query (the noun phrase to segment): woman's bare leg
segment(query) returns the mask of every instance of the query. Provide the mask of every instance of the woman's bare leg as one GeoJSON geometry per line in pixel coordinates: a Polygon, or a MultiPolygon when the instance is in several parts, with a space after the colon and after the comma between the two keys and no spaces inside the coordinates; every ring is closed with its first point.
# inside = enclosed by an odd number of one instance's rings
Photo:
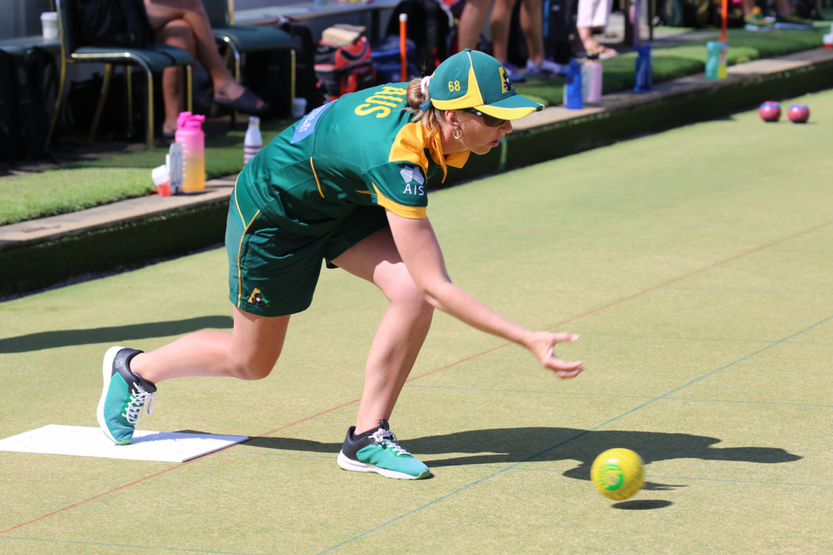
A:
{"type": "Polygon", "coordinates": [[[492,0],[467,0],[460,18],[458,29],[458,50],[462,51],[467,48],[476,49],[478,40],[482,31],[492,0]]]}
{"type": "Polygon", "coordinates": [[[205,8],[200,0],[144,0],[146,10],[152,26],[157,30],[163,27],[167,22],[177,19],[185,20],[191,27],[196,41],[196,57],[209,73],[212,79],[215,97],[231,100],[237,99],[246,89],[236,81],[226,66],[218,51],[205,8]]]}
{"type": "Polygon", "coordinates": [[[512,13],[514,5],[517,0],[495,0],[490,17],[490,26],[492,38],[493,56],[503,64],[508,61],[508,45],[510,33],[512,13]]]}
{"type": "Polygon", "coordinates": [[[339,267],[374,284],[381,289],[390,302],[375,335],[366,364],[364,387],[357,417],[356,434],[377,428],[381,419],[389,420],[398,397],[413,366],[430,328],[434,308],[427,303],[411,278],[401,259],[388,229],[382,229],[357,244],[333,261],[339,267]]]}
{"type": "MultiPolygon", "coordinates": [[[[184,108],[184,90],[183,69],[179,67],[169,67],[162,72],[162,89],[164,101],[165,117],[163,125],[163,132],[174,132],[177,127],[177,117],[184,108]]],[[[182,19],[176,19],[168,22],[156,31],[157,41],[166,44],[180,48],[189,52],[192,56],[196,56],[196,43],[193,31],[188,23],[182,19]]]]}
{"type": "Polygon", "coordinates": [[[130,369],[145,379],[155,383],[173,378],[192,376],[223,376],[249,380],[265,378],[272,370],[280,355],[286,335],[290,316],[270,317],[257,316],[233,307],[234,315],[233,329],[231,333],[208,331],[192,333],[158,349],[137,355],[130,361],[130,369]]]}
{"type": "Polygon", "coordinates": [[[541,9],[542,0],[522,0],[520,12],[520,23],[527,45],[530,59],[538,65],[543,61],[545,54],[543,36],[543,17],[541,9]]]}

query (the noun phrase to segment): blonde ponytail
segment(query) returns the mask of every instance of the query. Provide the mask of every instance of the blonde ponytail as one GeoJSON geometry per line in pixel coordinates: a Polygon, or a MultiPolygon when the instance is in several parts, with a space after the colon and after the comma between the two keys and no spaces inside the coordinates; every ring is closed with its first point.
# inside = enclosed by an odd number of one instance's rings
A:
{"type": "Polygon", "coordinates": [[[429,105],[424,111],[422,107],[429,99],[428,86],[431,77],[415,77],[408,84],[406,95],[406,100],[408,104],[408,110],[415,115],[411,121],[418,121],[430,132],[438,131],[444,122],[443,111],[437,109],[429,105]]]}

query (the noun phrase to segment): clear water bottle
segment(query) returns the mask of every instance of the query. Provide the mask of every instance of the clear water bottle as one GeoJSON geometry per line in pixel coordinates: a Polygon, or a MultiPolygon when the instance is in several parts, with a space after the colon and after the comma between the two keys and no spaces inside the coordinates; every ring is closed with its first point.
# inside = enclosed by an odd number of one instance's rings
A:
{"type": "Polygon", "coordinates": [[[249,123],[244,140],[244,166],[248,164],[251,159],[262,149],[262,137],[259,125],[260,125],[260,119],[254,115],[249,118],[249,123]]]}
{"type": "Polygon", "coordinates": [[[603,64],[597,61],[588,61],[583,64],[582,69],[582,96],[584,102],[596,103],[601,101],[602,89],[603,64]]]}

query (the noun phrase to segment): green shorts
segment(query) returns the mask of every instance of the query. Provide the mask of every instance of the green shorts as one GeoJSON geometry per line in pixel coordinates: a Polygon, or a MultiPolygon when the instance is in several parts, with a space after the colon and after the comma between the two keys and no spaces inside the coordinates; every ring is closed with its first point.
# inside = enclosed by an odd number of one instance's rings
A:
{"type": "Polygon", "coordinates": [[[229,263],[230,301],[243,311],[269,317],[287,315],[301,312],[310,306],[323,261],[330,267],[336,267],[329,263],[354,245],[375,232],[388,226],[384,208],[376,206],[358,206],[331,231],[321,236],[306,236],[281,230],[254,204],[243,186],[236,186],[231,196],[225,241],[229,263]]]}

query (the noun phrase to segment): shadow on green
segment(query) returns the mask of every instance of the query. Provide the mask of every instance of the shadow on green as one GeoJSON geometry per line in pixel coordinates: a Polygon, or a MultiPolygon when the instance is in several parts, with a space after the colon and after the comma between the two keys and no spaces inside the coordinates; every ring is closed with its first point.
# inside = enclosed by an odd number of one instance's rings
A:
{"type": "MultiPolygon", "coordinates": [[[[431,468],[467,465],[485,465],[572,460],[580,461],[578,466],[563,473],[566,477],[589,481],[591,465],[600,452],[610,448],[628,448],[638,453],[646,464],[656,461],[675,459],[693,459],[771,464],[795,462],[803,458],[779,448],[761,447],[715,447],[722,441],[717,438],[689,434],[633,431],[598,431],[551,427],[525,427],[520,428],[471,430],[442,435],[403,440],[404,447],[413,453],[421,455],[442,455],[448,453],[471,453],[471,455],[457,456],[427,461],[431,468]]],[[[246,446],[267,449],[335,454],[341,449],[341,443],[325,443],[295,438],[259,437],[243,442],[246,446]]],[[[644,490],[669,490],[684,486],[647,482],[644,490]]]]}
{"type": "Polygon", "coordinates": [[[98,328],[50,331],[0,339],[0,354],[22,353],[62,347],[101,343],[121,343],[136,340],[180,335],[204,329],[232,329],[233,319],[228,316],[205,316],[180,320],[98,328]]]}

